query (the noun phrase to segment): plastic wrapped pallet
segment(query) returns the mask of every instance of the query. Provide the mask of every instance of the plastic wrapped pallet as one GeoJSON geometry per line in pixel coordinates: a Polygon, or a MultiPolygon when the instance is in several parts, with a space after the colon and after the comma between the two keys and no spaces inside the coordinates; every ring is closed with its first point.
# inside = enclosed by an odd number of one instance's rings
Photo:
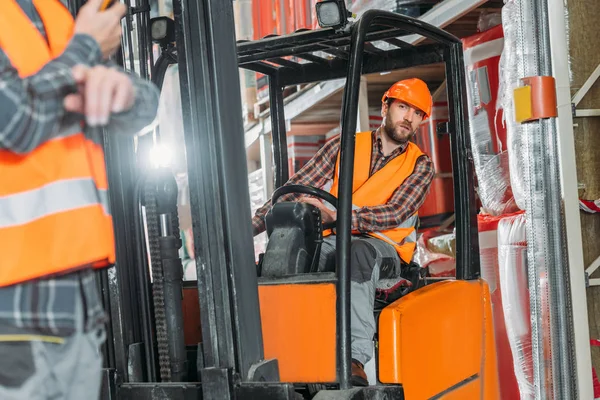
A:
{"type": "Polygon", "coordinates": [[[499,63],[504,44],[504,37],[502,24],[490,27],[490,21],[494,21],[494,15],[483,15],[480,19],[480,27],[489,29],[463,39],[463,43],[467,73],[470,132],[475,169],[478,180],[478,193],[485,213],[495,216],[518,211],[512,192],[510,181],[507,147],[506,130],[502,122],[502,109],[497,110],[497,102],[499,86],[499,63]]]}
{"type": "Polygon", "coordinates": [[[500,268],[499,264],[498,229],[499,222],[506,217],[484,214],[478,214],[478,221],[480,254],[481,276],[488,284],[490,289],[497,357],[499,382],[502,400],[519,400],[519,391],[510,344],[505,322],[503,303],[505,298],[502,294],[499,273],[500,268]]]}
{"type": "Polygon", "coordinates": [[[503,303],[504,318],[514,365],[514,369],[518,384],[521,400],[535,399],[535,393],[533,383],[533,369],[529,293],[528,286],[526,226],[525,214],[514,216],[503,218],[498,222],[498,252],[500,279],[500,285],[503,303]]]}
{"type": "Polygon", "coordinates": [[[525,51],[521,51],[517,45],[519,38],[519,24],[525,25],[533,21],[520,21],[521,15],[518,2],[508,0],[502,9],[502,17],[504,33],[504,40],[503,49],[499,64],[500,74],[497,109],[503,109],[503,123],[506,128],[507,140],[507,147],[509,155],[509,168],[510,180],[514,198],[516,203],[520,209],[525,210],[528,190],[526,184],[525,177],[528,173],[528,161],[524,154],[525,143],[524,128],[521,124],[517,123],[513,103],[513,90],[520,85],[520,65],[529,64],[534,66],[537,55],[531,46],[525,51]]]}

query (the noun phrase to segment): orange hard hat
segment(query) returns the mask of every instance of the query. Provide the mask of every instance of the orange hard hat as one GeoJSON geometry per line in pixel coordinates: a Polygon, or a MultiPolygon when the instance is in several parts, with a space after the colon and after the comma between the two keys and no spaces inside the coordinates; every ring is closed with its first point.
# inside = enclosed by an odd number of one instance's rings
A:
{"type": "Polygon", "coordinates": [[[396,82],[385,92],[382,98],[382,102],[386,102],[390,98],[399,100],[419,109],[425,113],[424,119],[429,117],[431,115],[432,103],[432,96],[425,82],[417,78],[411,78],[396,82]]]}

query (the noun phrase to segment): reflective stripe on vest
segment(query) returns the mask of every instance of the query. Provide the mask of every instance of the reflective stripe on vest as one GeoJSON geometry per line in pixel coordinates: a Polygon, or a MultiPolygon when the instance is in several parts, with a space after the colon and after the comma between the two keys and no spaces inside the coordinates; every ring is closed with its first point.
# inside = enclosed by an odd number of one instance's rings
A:
{"type": "Polygon", "coordinates": [[[54,182],[41,188],[4,197],[0,197],[0,229],[29,223],[49,215],[96,205],[101,205],[105,215],[110,215],[107,190],[98,190],[92,178],[86,179],[77,179],[54,182]]]}
{"type": "MultiPolygon", "coordinates": [[[[371,175],[370,170],[372,150],[372,132],[362,132],[356,134],[355,158],[354,165],[352,209],[356,210],[361,208],[386,204],[396,190],[403,183],[405,179],[413,173],[417,159],[423,154],[417,146],[410,142],[404,152],[388,162],[383,168],[371,175]]],[[[415,213],[397,226],[381,231],[369,232],[368,235],[386,241],[395,247],[401,259],[408,263],[412,260],[417,239],[416,230],[418,222],[418,213],[415,213]]],[[[339,192],[337,187],[339,175],[339,153],[338,155],[333,180],[328,181],[322,188],[336,196],[339,192]]],[[[323,236],[331,235],[331,231],[326,231],[323,236]]],[[[329,203],[325,202],[326,207],[333,209],[329,203]]]]}
{"type": "Polygon", "coordinates": [[[412,228],[411,232],[405,237],[401,243],[396,243],[393,239],[381,232],[372,232],[368,235],[379,238],[393,245],[400,245],[408,243],[416,243],[417,241],[416,227],[418,222],[418,215],[415,214],[396,227],[390,229],[400,228],[404,229],[408,229],[412,228]]]}
{"type": "MultiPolygon", "coordinates": [[[[103,149],[97,138],[88,138],[81,131],[81,126],[66,127],[28,154],[23,155],[0,149],[0,255],[0,287],[51,275],[65,273],[87,266],[102,267],[114,263],[115,255],[114,237],[107,192],[108,188],[103,149]]],[[[39,32],[15,0],[1,0],[0,5],[0,46],[22,78],[31,76],[63,52],[72,37],[74,21],[67,8],[58,0],[32,0],[44,25],[47,41],[39,32]]]]}

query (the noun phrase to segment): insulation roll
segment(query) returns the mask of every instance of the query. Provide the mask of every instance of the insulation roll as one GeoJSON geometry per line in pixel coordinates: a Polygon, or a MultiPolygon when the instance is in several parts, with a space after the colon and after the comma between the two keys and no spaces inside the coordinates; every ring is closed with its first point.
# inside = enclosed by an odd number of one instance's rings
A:
{"type": "Polygon", "coordinates": [[[528,284],[527,257],[526,222],[524,213],[500,219],[498,226],[498,251],[500,287],[503,302],[504,320],[514,366],[514,372],[517,380],[521,400],[527,400],[536,398],[533,383],[533,364],[531,342],[530,302],[528,284]]]}
{"type": "Polygon", "coordinates": [[[499,87],[499,63],[504,43],[503,25],[497,25],[484,31],[463,39],[463,45],[467,78],[470,132],[475,170],[478,180],[478,193],[486,213],[493,215],[500,215],[518,211],[518,208],[514,200],[509,175],[509,155],[507,151],[506,129],[502,122],[503,110],[496,112],[499,87]]]}
{"type": "Polygon", "coordinates": [[[498,368],[501,396],[502,400],[520,400],[519,391],[510,344],[507,332],[503,307],[502,283],[499,274],[499,234],[498,230],[499,222],[507,216],[494,216],[486,214],[478,214],[478,220],[480,251],[481,277],[489,284],[491,297],[498,368]]]}

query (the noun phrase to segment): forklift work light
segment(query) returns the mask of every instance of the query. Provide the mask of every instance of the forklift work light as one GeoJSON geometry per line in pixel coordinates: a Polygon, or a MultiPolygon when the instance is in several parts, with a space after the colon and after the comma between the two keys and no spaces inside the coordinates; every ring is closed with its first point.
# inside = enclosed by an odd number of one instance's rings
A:
{"type": "Polygon", "coordinates": [[[154,42],[159,44],[164,47],[168,44],[172,43],[176,40],[175,35],[175,30],[174,21],[168,17],[162,16],[162,17],[151,18],[151,37],[154,42]]]}
{"type": "Polygon", "coordinates": [[[162,144],[155,144],[149,151],[149,159],[150,165],[154,168],[161,168],[169,167],[171,164],[173,159],[173,155],[170,147],[166,146],[162,144]]]}
{"type": "Polygon", "coordinates": [[[331,28],[342,29],[347,23],[348,17],[351,15],[346,8],[342,0],[323,0],[323,1],[316,3],[316,12],[319,25],[323,28],[331,28]]]}

